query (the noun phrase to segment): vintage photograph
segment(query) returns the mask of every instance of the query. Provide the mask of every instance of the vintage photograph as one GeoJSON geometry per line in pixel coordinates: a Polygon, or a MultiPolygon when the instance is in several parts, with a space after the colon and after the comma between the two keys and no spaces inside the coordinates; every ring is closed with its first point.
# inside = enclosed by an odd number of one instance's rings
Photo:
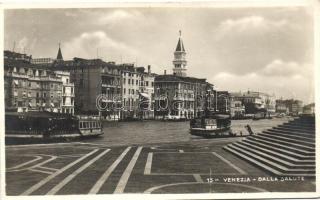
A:
{"type": "Polygon", "coordinates": [[[312,195],[316,193],[315,82],[314,44],[315,24],[314,7],[307,5],[285,6],[216,6],[212,3],[207,5],[187,4],[138,5],[122,6],[50,8],[4,8],[3,74],[5,129],[5,196],[124,194],[207,194],[254,193],[267,195],[276,192],[287,194],[307,192],[312,195]]]}

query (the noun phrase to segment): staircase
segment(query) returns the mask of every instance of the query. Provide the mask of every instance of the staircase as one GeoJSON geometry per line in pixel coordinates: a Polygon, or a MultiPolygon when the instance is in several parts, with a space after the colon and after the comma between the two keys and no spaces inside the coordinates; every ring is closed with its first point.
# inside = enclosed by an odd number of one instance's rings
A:
{"type": "Polygon", "coordinates": [[[274,175],[285,176],[302,176],[315,177],[315,118],[311,116],[301,116],[301,117],[264,131],[256,135],[249,136],[238,142],[234,142],[222,148],[227,151],[228,151],[258,167],[274,175]]]}

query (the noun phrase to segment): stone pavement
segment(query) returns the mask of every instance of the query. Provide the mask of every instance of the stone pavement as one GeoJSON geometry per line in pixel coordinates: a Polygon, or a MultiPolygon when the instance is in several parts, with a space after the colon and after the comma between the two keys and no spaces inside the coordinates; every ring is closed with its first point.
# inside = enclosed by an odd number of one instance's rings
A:
{"type": "Polygon", "coordinates": [[[220,193],[243,192],[315,192],[315,180],[303,177],[275,177],[251,165],[222,149],[226,145],[241,138],[220,138],[208,140],[205,139],[191,142],[124,146],[108,146],[88,141],[82,142],[36,145],[6,146],[6,189],[7,195],[55,195],[78,194],[102,194],[125,193],[220,193]]]}

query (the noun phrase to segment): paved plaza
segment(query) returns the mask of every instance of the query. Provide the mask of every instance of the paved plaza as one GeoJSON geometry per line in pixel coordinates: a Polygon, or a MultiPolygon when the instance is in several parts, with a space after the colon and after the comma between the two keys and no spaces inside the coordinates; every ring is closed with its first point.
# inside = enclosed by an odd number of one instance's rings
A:
{"type": "Polygon", "coordinates": [[[116,146],[109,146],[89,140],[82,142],[51,144],[43,144],[12,146],[6,146],[6,189],[7,195],[55,195],[78,194],[102,194],[125,193],[215,193],[248,192],[315,192],[315,180],[303,177],[275,177],[238,158],[222,149],[222,147],[241,138],[222,138],[209,140],[201,140],[179,143],[168,143],[144,145],[116,146]]]}

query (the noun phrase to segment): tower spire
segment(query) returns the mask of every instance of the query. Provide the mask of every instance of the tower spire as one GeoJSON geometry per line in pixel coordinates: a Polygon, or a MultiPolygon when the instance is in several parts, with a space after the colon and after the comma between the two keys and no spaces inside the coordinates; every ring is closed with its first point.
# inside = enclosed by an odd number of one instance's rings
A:
{"type": "Polygon", "coordinates": [[[58,51],[57,58],[58,61],[62,61],[63,59],[62,52],[61,54],[60,41],[59,43],[59,47],[58,51]]]}
{"type": "Polygon", "coordinates": [[[186,54],[185,50],[181,36],[181,30],[179,30],[179,36],[178,43],[176,47],[176,49],[174,53],[174,58],[173,63],[174,67],[173,69],[173,73],[178,76],[186,76],[186,70],[187,63],[186,58],[186,54]]]}

